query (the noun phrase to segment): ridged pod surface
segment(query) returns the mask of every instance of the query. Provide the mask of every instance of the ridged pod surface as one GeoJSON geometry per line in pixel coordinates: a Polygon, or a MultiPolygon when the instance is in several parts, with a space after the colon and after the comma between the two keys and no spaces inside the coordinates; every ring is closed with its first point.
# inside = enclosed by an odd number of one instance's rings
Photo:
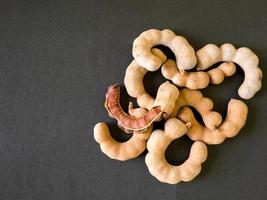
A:
{"type": "Polygon", "coordinates": [[[199,140],[204,142],[208,144],[219,144],[223,142],[226,138],[230,138],[236,136],[245,124],[247,118],[248,110],[246,104],[239,100],[233,99],[231,99],[228,104],[227,114],[225,119],[221,125],[214,130],[211,130],[203,126],[196,120],[192,111],[188,107],[184,107],[179,113],[177,117],[186,123],[191,123],[191,127],[188,129],[187,134],[192,140],[197,141],[199,140]]]}
{"type": "Polygon", "coordinates": [[[177,63],[177,66],[180,71],[188,70],[194,68],[196,64],[197,60],[196,58],[195,51],[185,38],[181,36],[177,36],[174,32],[168,29],[160,30],[155,29],[151,29],[142,33],[134,40],[132,52],[133,56],[139,65],[145,68],[149,71],[155,71],[161,67],[164,62],[155,55],[150,52],[152,48],[157,45],[163,45],[169,47],[175,55],[177,63]]]}
{"type": "Polygon", "coordinates": [[[212,130],[214,130],[220,125],[222,121],[222,117],[221,116],[218,112],[212,111],[213,107],[213,103],[211,99],[204,97],[200,91],[198,90],[192,90],[184,88],[185,89],[180,90],[180,95],[176,102],[175,108],[174,109],[170,116],[173,117],[177,117],[177,115],[180,109],[185,106],[190,106],[194,108],[198,111],[201,116],[206,127],[212,130]]]}
{"type": "Polygon", "coordinates": [[[225,77],[227,77],[231,76],[235,73],[236,69],[235,65],[231,62],[226,62],[213,69],[206,72],[199,71],[197,72],[181,72],[177,69],[175,61],[168,59],[163,65],[161,69],[162,74],[166,79],[170,80],[176,85],[180,87],[185,87],[191,89],[201,89],[206,88],[209,84],[210,83],[214,84],[218,84],[222,83],[225,77]]]}
{"type": "Polygon", "coordinates": [[[244,99],[249,99],[253,97],[261,88],[262,84],[261,79],[262,81],[262,71],[258,66],[259,60],[255,53],[250,50],[250,49],[246,47],[242,47],[237,49],[231,44],[226,43],[219,47],[213,44],[209,44],[205,46],[196,52],[197,58],[198,59],[197,68],[199,70],[204,70],[210,67],[214,64],[219,62],[224,61],[232,62],[237,64],[241,67],[244,72],[245,77],[243,82],[239,88],[238,91],[239,96],[244,99]]]}
{"type": "MultiPolygon", "coordinates": [[[[111,135],[108,127],[104,122],[100,122],[95,125],[94,130],[94,136],[95,140],[99,143],[101,150],[101,151],[109,157],[117,160],[124,161],[135,158],[141,154],[146,148],[146,144],[147,140],[150,136],[152,131],[152,126],[147,129],[146,131],[141,134],[137,132],[134,132],[132,136],[128,141],[124,142],[119,142],[114,139],[111,135]]],[[[129,106],[129,113],[133,114],[135,117],[139,117],[143,116],[147,113],[146,109],[140,108],[133,109],[131,103],[129,106]]]]}
{"type": "Polygon", "coordinates": [[[193,143],[191,147],[190,153],[188,159],[182,164],[178,166],[171,165],[166,161],[165,156],[165,152],[169,144],[174,140],[178,138],[183,136],[187,131],[188,125],[184,124],[183,122],[176,118],[171,118],[166,121],[165,125],[164,130],[154,130],[151,135],[147,143],[148,152],[145,158],[145,161],[150,173],[156,178],[160,181],[171,184],[176,184],[182,181],[188,182],[195,178],[199,174],[201,170],[201,164],[206,160],[207,156],[207,149],[206,145],[202,142],[198,141],[193,143]]]}
{"type": "MultiPolygon", "coordinates": [[[[145,90],[143,83],[144,76],[147,74],[148,70],[147,70],[139,65],[138,64],[135,59],[133,60],[126,70],[124,80],[124,84],[126,88],[128,94],[132,97],[136,98],[139,106],[147,109],[151,108],[153,104],[155,99],[148,94],[145,90]]],[[[163,62],[165,62],[167,58],[159,49],[153,48],[152,50],[152,54],[156,56],[158,58],[163,62]]]]}

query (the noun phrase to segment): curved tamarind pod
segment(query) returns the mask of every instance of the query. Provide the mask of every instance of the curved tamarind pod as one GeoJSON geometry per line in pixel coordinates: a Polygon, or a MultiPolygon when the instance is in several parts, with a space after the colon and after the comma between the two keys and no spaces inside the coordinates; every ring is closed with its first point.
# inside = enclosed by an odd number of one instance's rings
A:
{"type": "MultiPolygon", "coordinates": [[[[133,132],[133,134],[131,138],[127,141],[122,143],[115,140],[114,140],[110,134],[108,126],[103,122],[99,122],[101,123],[96,124],[94,128],[94,137],[96,141],[100,144],[101,151],[108,156],[113,159],[123,161],[135,158],[139,156],[146,148],[146,144],[147,140],[150,136],[152,131],[152,126],[147,129],[146,131],[141,134],[137,132],[133,132]]],[[[139,108],[133,109],[131,106],[131,112],[133,112],[135,117],[140,117],[145,115],[147,111],[145,110],[147,109],[139,108]]]]}
{"type": "Polygon", "coordinates": [[[228,104],[228,109],[226,117],[223,123],[215,130],[211,130],[205,127],[204,127],[200,124],[198,122],[195,118],[193,112],[188,107],[184,107],[179,113],[178,116],[182,121],[191,123],[191,127],[188,129],[187,134],[191,139],[195,141],[200,140],[208,144],[219,144],[223,142],[226,138],[230,138],[236,136],[245,124],[248,112],[248,108],[247,108],[246,104],[239,100],[233,99],[231,99],[228,104]]]}
{"type": "Polygon", "coordinates": [[[233,75],[235,73],[236,69],[235,65],[233,63],[229,62],[223,63],[219,66],[218,67],[207,72],[201,72],[203,71],[195,72],[181,72],[177,69],[175,61],[168,59],[163,65],[161,69],[161,71],[163,75],[166,79],[172,80],[172,82],[176,85],[180,87],[185,87],[191,89],[202,89],[207,87],[210,81],[213,84],[220,84],[224,79],[224,77],[228,77],[233,75]]]}
{"type": "Polygon", "coordinates": [[[127,114],[123,111],[121,107],[119,102],[120,96],[120,89],[119,85],[111,85],[113,86],[109,86],[108,91],[106,95],[105,107],[108,112],[110,117],[117,119],[118,123],[118,126],[124,130],[125,132],[130,133],[133,131],[138,131],[142,132],[146,130],[149,126],[150,127],[153,122],[156,121],[160,120],[162,113],[160,106],[157,106],[150,109],[144,116],[140,117],[134,117],[127,114]]]}
{"type": "MultiPolygon", "coordinates": [[[[165,114],[165,117],[171,113],[174,106],[175,102],[179,95],[179,92],[177,88],[173,85],[168,82],[164,83],[160,86],[157,94],[156,99],[155,99],[148,94],[145,90],[143,83],[143,79],[145,75],[148,71],[144,68],[139,66],[136,62],[135,59],[128,67],[125,74],[124,83],[127,91],[130,96],[137,98],[137,103],[140,107],[148,109],[150,109],[157,105],[160,105],[162,110],[165,114]],[[162,88],[161,90],[159,89],[162,88]]],[[[154,55],[155,55],[163,61],[166,57],[159,49],[153,48],[152,51],[154,55]]]]}
{"type": "Polygon", "coordinates": [[[201,116],[206,127],[212,130],[214,130],[220,125],[222,121],[222,117],[221,116],[218,112],[212,111],[213,107],[213,103],[211,99],[204,97],[200,91],[196,90],[192,90],[184,88],[185,89],[180,90],[180,95],[176,102],[176,103],[175,107],[173,111],[170,115],[172,117],[176,117],[180,109],[185,106],[190,106],[194,108],[198,111],[201,116]]]}
{"type": "Polygon", "coordinates": [[[164,62],[156,56],[151,53],[151,47],[158,45],[164,45],[168,47],[172,50],[176,57],[177,66],[180,71],[188,70],[194,68],[196,64],[197,60],[195,54],[195,52],[193,48],[184,37],[175,35],[175,33],[168,29],[165,29],[161,31],[156,29],[151,29],[142,33],[134,40],[133,44],[133,48],[132,50],[133,56],[139,65],[145,68],[149,71],[155,71],[161,67],[164,62]]]}
{"type": "MultiPolygon", "coordinates": [[[[145,75],[148,71],[144,68],[137,64],[136,60],[133,60],[126,70],[125,76],[124,79],[124,84],[126,88],[128,94],[132,97],[137,98],[137,102],[140,107],[148,108],[152,108],[152,106],[154,102],[154,98],[149,95],[145,90],[143,83],[143,79],[145,75]]],[[[167,58],[159,49],[154,48],[151,50],[153,55],[154,55],[163,62],[165,62],[167,58]]]]}
{"type": "Polygon", "coordinates": [[[165,152],[169,144],[174,140],[184,135],[187,130],[189,125],[184,124],[183,122],[176,118],[171,118],[166,121],[164,126],[164,130],[154,130],[151,135],[147,143],[148,152],[145,158],[145,161],[150,173],[160,181],[171,184],[176,184],[182,181],[188,182],[195,178],[199,174],[201,170],[201,164],[206,160],[207,156],[207,149],[206,145],[202,142],[198,141],[193,143],[191,148],[189,157],[184,163],[179,166],[175,166],[171,165],[166,161],[165,156],[165,152]]]}
{"type": "Polygon", "coordinates": [[[238,92],[239,96],[244,99],[249,99],[253,97],[256,93],[256,92],[260,90],[262,85],[261,81],[262,79],[262,70],[258,67],[259,61],[258,57],[248,48],[244,47],[237,49],[231,44],[224,44],[219,47],[213,44],[208,44],[196,52],[198,60],[197,67],[198,70],[203,70],[208,68],[214,64],[221,61],[228,61],[236,63],[243,69],[245,76],[244,80],[240,87],[239,86],[238,92]]]}
{"type": "Polygon", "coordinates": [[[163,114],[164,118],[168,118],[168,117],[173,111],[175,107],[176,102],[179,97],[179,92],[178,88],[174,85],[166,81],[165,83],[161,84],[159,88],[158,89],[156,98],[153,104],[153,107],[160,106],[160,107],[163,112],[163,114]]]}

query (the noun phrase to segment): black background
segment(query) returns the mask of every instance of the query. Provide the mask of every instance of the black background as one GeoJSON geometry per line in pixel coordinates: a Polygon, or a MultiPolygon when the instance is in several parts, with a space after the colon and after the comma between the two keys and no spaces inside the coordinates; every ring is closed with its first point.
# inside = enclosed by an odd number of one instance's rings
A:
{"type": "MultiPolygon", "coordinates": [[[[148,171],[144,161],[145,153],[136,159],[125,162],[121,162],[110,159],[100,151],[99,145],[93,139],[93,127],[98,121],[111,122],[113,135],[118,139],[123,139],[118,128],[115,128],[115,121],[109,118],[103,106],[104,96],[108,85],[116,82],[122,84],[126,67],[132,60],[131,48],[133,40],[142,32],[151,28],[170,28],[180,35],[185,36],[194,48],[198,49],[209,43],[221,44],[228,42],[232,43],[237,47],[246,46],[252,49],[260,58],[260,65],[265,76],[267,72],[267,1],[246,1],[242,0],[228,1],[163,1],[158,0],[148,1],[32,1],[6,1],[2,0],[0,4],[0,200],[28,199],[65,199],[181,199],[267,199],[267,136],[266,79],[263,80],[263,88],[253,99],[245,101],[249,108],[249,116],[245,126],[237,137],[227,140],[221,145],[208,147],[209,151],[208,159],[203,165],[201,174],[192,182],[170,185],[158,182],[148,171]]],[[[233,97],[238,98],[237,90],[243,79],[242,70],[226,80],[221,85],[209,87],[203,91],[204,95],[214,100],[215,110],[225,115],[227,102],[233,97]]],[[[167,154],[170,161],[180,163],[186,159],[190,146],[189,139],[183,138],[170,147],[167,154]]],[[[159,72],[148,74],[145,79],[146,87],[151,94],[155,94],[157,88],[164,80],[159,72]]],[[[129,99],[124,89],[122,99],[124,109],[129,99]]]]}

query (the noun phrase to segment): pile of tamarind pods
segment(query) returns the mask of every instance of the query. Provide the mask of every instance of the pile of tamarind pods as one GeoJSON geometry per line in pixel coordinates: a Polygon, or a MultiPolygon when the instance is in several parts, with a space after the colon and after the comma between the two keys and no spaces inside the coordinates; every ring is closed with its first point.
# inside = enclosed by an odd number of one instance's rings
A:
{"type": "Polygon", "coordinates": [[[139,108],[134,108],[130,101],[127,114],[120,106],[120,85],[113,85],[109,87],[106,96],[105,107],[108,112],[109,116],[116,119],[119,127],[127,133],[131,133],[132,137],[128,141],[121,143],[112,138],[107,125],[103,121],[94,126],[94,138],[98,142],[103,153],[113,159],[123,161],[138,157],[147,147],[148,152],[144,159],[150,173],[161,182],[176,184],[182,181],[187,182],[195,178],[201,172],[201,164],[207,159],[207,144],[212,145],[221,144],[225,139],[236,136],[246,123],[248,108],[243,101],[236,99],[231,99],[228,104],[226,117],[223,121],[221,114],[213,110],[213,103],[211,99],[203,96],[200,90],[211,84],[219,84],[223,82],[224,78],[232,76],[236,71],[236,63],[244,70],[244,80],[238,90],[239,96],[244,99],[251,99],[261,87],[262,73],[258,65],[260,59],[247,47],[236,48],[231,44],[224,44],[219,47],[213,44],[209,44],[196,51],[184,37],[177,35],[169,29],[161,30],[151,29],[142,33],[134,40],[132,52],[134,59],[126,70],[124,81],[127,92],[130,96],[136,98],[139,108]],[[186,134],[193,142],[188,159],[183,164],[176,166],[169,164],[165,158],[165,150],[171,142],[186,134]],[[161,68],[162,75],[169,80],[161,84],[155,99],[144,90],[143,79],[146,73],[155,71],[161,68]],[[176,61],[167,58],[162,51],[153,47],[157,45],[164,45],[170,48],[176,57],[176,61]],[[162,119],[166,119],[164,130],[153,130],[153,123],[162,119]],[[204,126],[197,121],[190,107],[196,108],[203,120],[204,126]],[[217,68],[206,70],[218,62],[223,62],[217,68]],[[198,71],[191,71],[194,67],[198,71]]]}

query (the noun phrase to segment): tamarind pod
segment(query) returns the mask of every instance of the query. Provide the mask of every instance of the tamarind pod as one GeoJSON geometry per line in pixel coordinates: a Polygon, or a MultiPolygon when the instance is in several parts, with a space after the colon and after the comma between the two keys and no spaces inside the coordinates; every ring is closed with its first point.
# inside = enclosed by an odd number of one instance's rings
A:
{"type": "Polygon", "coordinates": [[[110,117],[115,118],[118,122],[118,126],[128,133],[130,133],[133,131],[140,131],[140,132],[144,131],[155,121],[157,121],[161,119],[162,111],[160,106],[157,106],[150,109],[145,115],[141,117],[137,117],[131,116],[125,113],[121,107],[119,102],[120,98],[120,89],[119,85],[115,84],[116,85],[109,86],[108,91],[106,95],[105,107],[108,112],[110,117]]]}
{"type": "Polygon", "coordinates": [[[236,69],[236,67],[234,63],[230,62],[225,62],[221,64],[217,67],[206,72],[202,71],[193,72],[183,71],[185,72],[180,72],[177,68],[176,63],[174,60],[168,59],[162,66],[161,70],[162,74],[166,79],[170,80],[176,85],[180,87],[185,87],[189,89],[201,89],[206,88],[209,84],[210,83],[214,84],[218,84],[222,83],[225,77],[227,77],[231,76],[235,73],[236,69]]]}
{"type": "Polygon", "coordinates": [[[185,107],[179,112],[178,116],[182,121],[186,123],[190,122],[192,126],[188,129],[187,134],[192,140],[197,141],[202,141],[206,143],[207,144],[221,144],[226,138],[230,138],[236,136],[243,127],[245,124],[247,118],[248,110],[248,109],[245,103],[239,100],[235,99],[231,99],[228,104],[227,113],[226,117],[220,126],[215,129],[216,130],[211,130],[206,127],[201,125],[195,118],[193,113],[190,108],[186,107],[185,107]]]}
{"type": "Polygon", "coordinates": [[[184,37],[176,35],[174,32],[168,29],[160,30],[155,29],[151,29],[142,33],[134,40],[132,52],[133,56],[139,65],[145,68],[149,71],[155,71],[161,67],[164,62],[158,57],[154,55],[151,51],[152,48],[157,45],[164,45],[170,48],[176,57],[177,68],[181,71],[187,70],[191,69],[195,67],[197,61],[194,48],[193,48],[184,37]]]}
{"type": "Polygon", "coordinates": [[[211,99],[207,98],[202,95],[201,91],[197,90],[192,90],[185,88],[181,90],[180,91],[180,95],[176,102],[175,108],[174,108],[172,113],[169,115],[172,117],[176,117],[179,112],[180,109],[185,106],[190,106],[194,108],[198,111],[202,118],[205,125],[208,129],[214,130],[220,125],[222,121],[222,117],[221,116],[218,112],[212,111],[213,107],[213,103],[211,99]]]}
{"type": "MultiPolygon", "coordinates": [[[[138,133],[140,132],[133,132],[133,134],[130,139],[124,142],[120,142],[114,139],[111,134],[109,128],[105,122],[100,122],[95,125],[94,130],[94,137],[96,142],[99,143],[101,151],[109,157],[117,160],[124,161],[138,157],[146,148],[147,144],[147,141],[150,136],[152,132],[152,125],[145,131],[141,134],[138,133]]],[[[132,116],[139,117],[144,116],[148,111],[144,108],[133,108],[133,106],[131,102],[130,101],[128,109],[128,113],[132,116]]]]}
{"type": "Polygon", "coordinates": [[[165,157],[165,152],[170,143],[174,140],[183,136],[191,125],[190,123],[184,123],[180,120],[176,118],[170,118],[165,122],[164,126],[164,130],[154,130],[148,140],[147,144],[147,148],[148,152],[145,158],[145,162],[151,175],[158,179],[159,181],[170,184],[176,184],[182,181],[187,182],[192,180],[200,173],[201,169],[201,165],[206,159],[208,154],[207,147],[204,142],[198,141],[194,142],[191,148],[189,156],[187,160],[182,164],[178,166],[175,166],[168,163],[165,157]]]}
{"type": "Polygon", "coordinates": [[[244,72],[244,79],[243,83],[239,86],[238,92],[239,96],[244,99],[250,99],[261,89],[262,85],[262,72],[259,66],[259,60],[257,56],[253,51],[246,47],[242,47],[237,49],[231,44],[227,43],[219,47],[213,44],[208,44],[203,47],[196,52],[197,60],[198,58],[197,69],[200,70],[204,70],[210,68],[214,64],[222,61],[225,62],[232,62],[238,64],[244,72]]]}

